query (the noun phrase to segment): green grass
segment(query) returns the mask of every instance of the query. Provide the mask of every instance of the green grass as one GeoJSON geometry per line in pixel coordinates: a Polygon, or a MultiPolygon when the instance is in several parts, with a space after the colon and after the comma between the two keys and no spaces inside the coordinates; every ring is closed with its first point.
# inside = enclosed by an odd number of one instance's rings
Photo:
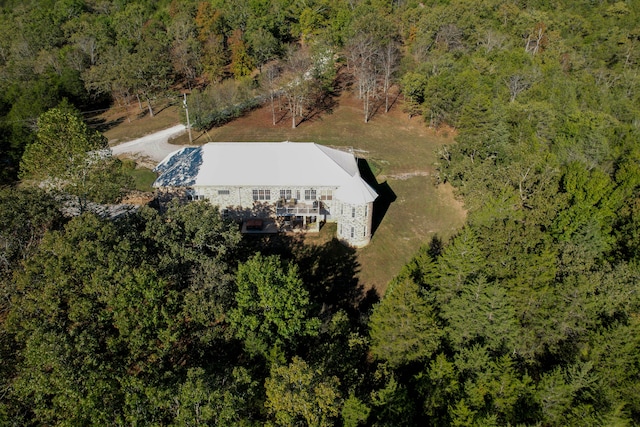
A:
{"type": "Polygon", "coordinates": [[[420,247],[430,242],[431,238],[436,235],[445,241],[463,225],[465,216],[461,204],[454,199],[451,187],[447,185],[434,186],[430,178],[421,176],[402,180],[387,180],[396,198],[390,205],[372,239],[371,243],[357,252],[361,268],[359,279],[366,286],[373,286],[382,294],[386,289],[388,283],[413,256],[420,247]]]}
{"type": "Polygon", "coordinates": [[[134,189],[139,191],[148,192],[154,191],[152,185],[156,178],[156,173],[149,169],[148,168],[136,166],[135,161],[126,158],[123,162],[123,171],[133,179],[134,185],[134,189]]]}
{"type": "Polygon", "coordinates": [[[152,185],[156,178],[156,174],[149,169],[145,168],[137,168],[130,171],[130,174],[134,180],[134,188],[137,190],[146,192],[153,191],[152,185]]]}

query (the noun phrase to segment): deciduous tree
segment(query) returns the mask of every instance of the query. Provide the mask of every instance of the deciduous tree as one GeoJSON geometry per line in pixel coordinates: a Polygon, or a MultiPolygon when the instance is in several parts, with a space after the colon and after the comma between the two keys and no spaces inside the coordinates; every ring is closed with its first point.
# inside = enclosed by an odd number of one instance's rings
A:
{"type": "Polygon", "coordinates": [[[338,388],[339,384],[338,378],[325,376],[322,372],[311,367],[302,359],[296,356],[289,365],[272,367],[270,376],[266,379],[265,384],[267,399],[265,406],[274,416],[277,424],[283,426],[294,426],[304,422],[307,426],[321,427],[334,425],[339,414],[342,402],[342,398],[338,388]]]}
{"type": "Polygon", "coordinates": [[[237,287],[235,298],[237,306],[229,315],[229,320],[238,337],[244,340],[249,352],[266,355],[273,346],[280,347],[294,348],[298,339],[306,335],[316,335],[319,322],[309,311],[310,307],[309,296],[298,274],[296,266],[291,264],[283,264],[277,256],[264,256],[257,254],[245,263],[239,265],[236,279],[237,287]]]}
{"type": "Polygon", "coordinates": [[[249,75],[252,71],[254,66],[251,57],[250,58],[248,47],[244,39],[242,31],[238,29],[236,29],[229,38],[229,46],[231,53],[231,58],[230,69],[236,79],[249,75]]]}
{"type": "Polygon", "coordinates": [[[308,52],[302,48],[296,49],[290,47],[281,77],[280,84],[283,95],[287,103],[287,107],[292,121],[292,128],[296,128],[299,123],[297,117],[304,118],[304,110],[311,102],[315,94],[315,84],[312,67],[313,62],[308,52]]]}
{"type": "Polygon", "coordinates": [[[52,109],[42,115],[38,120],[37,140],[26,148],[21,164],[20,176],[24,179],[43,184],[52,189],[69,193],[78,197],[81,208],[85,206],[88,200],[104,201],[117,198],[127,181],[118,172],[118,161],[111,158],[106,139],[96,131],[91,131],[77,114],[60,109],[52,109]]]}
{"type": "Polygon", "coordinates": [[[213,8],[210,2],[199,2],[195,20],[198,33],[197,37],[203,48],[203,63],[204,73],[210,82],[218,82],[221,78],[223,74],[223,67],[228,63],[228,57],[225,42],[225,35],[226,25],[221,12],[213,8]]]}

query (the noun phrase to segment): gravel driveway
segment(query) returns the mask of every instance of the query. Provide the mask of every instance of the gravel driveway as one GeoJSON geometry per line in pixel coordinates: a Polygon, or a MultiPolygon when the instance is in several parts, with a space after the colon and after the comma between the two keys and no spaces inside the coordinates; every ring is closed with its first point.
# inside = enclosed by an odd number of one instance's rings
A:
{"type": "Polygon", "coordinates": [[[180,124],[149,135],[120,144],[111,147],[112,153],[115,156],[122,154],[133,154],[143,158],[149,158],[157,163],[163,160],[169,154],[183,147],[178,145],[169,144],[168,141],[171,137],[176,136],[184,132],[186,129],[184,125],[180,124]]]}

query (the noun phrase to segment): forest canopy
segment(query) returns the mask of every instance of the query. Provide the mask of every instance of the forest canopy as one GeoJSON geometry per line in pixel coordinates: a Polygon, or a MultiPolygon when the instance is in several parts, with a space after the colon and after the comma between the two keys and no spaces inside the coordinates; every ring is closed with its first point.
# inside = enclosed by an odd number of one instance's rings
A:
{"type": "MultiPolygon", "coordinates": [[[[557,1],[267,0],[158,1],[36,0],[0,2],[0,183],[8,186],[0,191],[0,420],[6,425],[342,425],[346,426],[635,425],[640,423],[640,150],[640,4],[637,0],[586,2],[557,1]],[[457,137],[437,151],[436,184],[450,183],[469,211],[466,225],[449,241],[426,241],[377,302],[357,284],[355,252],[334,242],[313,248],[296,241],[256,247],[242,239],[236,228],[207,203],[153,205],[113,220],[88,212],[71,219],[63,215],[59,197],[27,180],[53,178],[70,193],[100,201],[116,200],[125,185],[84,188],[63,162],[71,156],[78,172],[88,165],[85,155],[106,145],[83,121],[95,109],[132,106],[153,115],[156,103],[188,91],[202,110],[194,114],[203,129],[235,118],[243,108],[280,101],[295,128],[346,75],[366,122],[389,108],[388,94],[399,89],[404,112],[433,128],[448,128],[457,137]]],[[[117,182],[117,163],[96,171],[96,182],[117,182]]]]}

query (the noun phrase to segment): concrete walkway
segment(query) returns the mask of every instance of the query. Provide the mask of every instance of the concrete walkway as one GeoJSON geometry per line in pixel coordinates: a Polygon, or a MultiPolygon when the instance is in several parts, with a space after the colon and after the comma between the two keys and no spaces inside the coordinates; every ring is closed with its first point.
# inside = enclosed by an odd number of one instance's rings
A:
{"type": "Polygon", "coordinates": [[[122,154],[133,154],[151,159],[157,163],[161,161],[169,154],[185,146],[169,144],[168,140],[173,137],[185,132],[186,128],[184,125],[180,124],[146,136],[136,139],[111,147],[112,153],[115,156],[122,154]]]}

